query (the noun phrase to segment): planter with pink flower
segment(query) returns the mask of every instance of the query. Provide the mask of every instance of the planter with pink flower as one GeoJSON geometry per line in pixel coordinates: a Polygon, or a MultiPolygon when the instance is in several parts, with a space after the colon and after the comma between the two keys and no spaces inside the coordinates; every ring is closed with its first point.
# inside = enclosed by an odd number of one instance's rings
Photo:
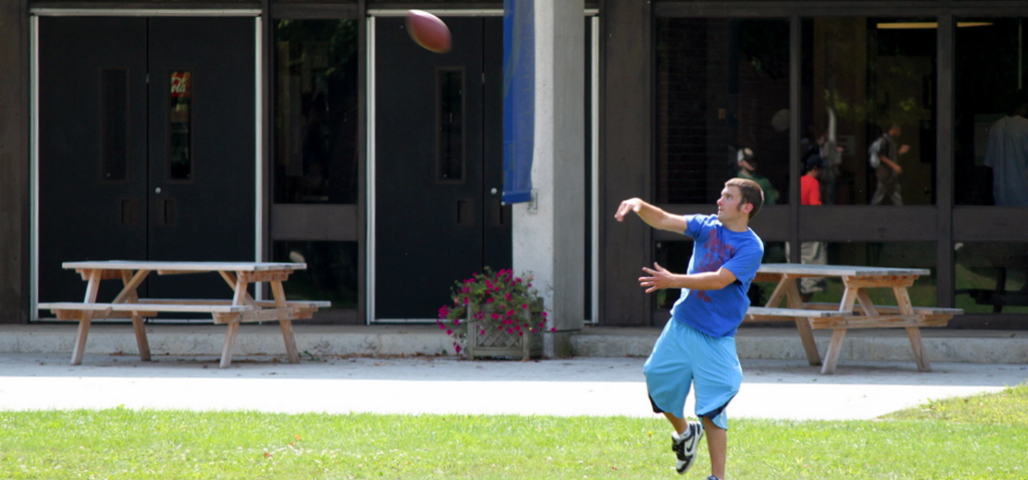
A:
{"type": "Polygon", "coordinates": [[[481,358],[520,358],[524,360],[542,355],[542,333],[546,327],[547,318],[542,299],[532,285],[531,275],[515,276],[511,269],[494,272],[487,267],[483,273],[474,273],[470,278],[456,282],[452,290],[451,303],[439,308],[437,324],[448,335],[452,337],[455,352],[470,359],[481,358]]]}

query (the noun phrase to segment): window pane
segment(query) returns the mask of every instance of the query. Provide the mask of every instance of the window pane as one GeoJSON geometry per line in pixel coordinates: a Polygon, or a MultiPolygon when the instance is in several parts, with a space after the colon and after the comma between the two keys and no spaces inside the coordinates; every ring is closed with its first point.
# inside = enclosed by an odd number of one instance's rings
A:
{"type": "Polygon", "coordinates": [[[1023,18],[991,18],[982,20],[958,18],[955,40],[955,202],[961,205],[987,205],[1028,206],[1028,120],[1024,119],[1025,95],[1025,59],[1022,41],[1023,18]]]}
{"type": "Polygon", "coordinates": [[[960,243],[955,245],[956,255],[956,307],[964,309],[966,313],[1028,313],[1028,283],[1025,276],[1028,271],[1028,243],[996,242],[960,243]]]}
{"type": "Polygon", "coordinates": [[[193,76],[191,71],[175,71],[170,74],[171,93],[170,91],[169,140],[170,151],[169,158],[168,175],[170,180],[189,180],[191,176],[191,114],[190,110],[193,76]]]}
{"type": "Polygon", "coordinates": [[[275,166],[274,189],[276,203],[356,203],[358,183],[357,168],[357,98],[357,42],[358,24],[356,20],[296,20],[285,19],[276,21],[275,32],[275,117],[275,166]]]}
{"type": "Polygon", "coordinates": [[[819,161],[824,165],[821,176],[822,200],[824,204],[929,205],[935,202],[936,56],[936,24],[933,20],[842,17],[804,19],[802,23],[803,50],[801,108],[801,162],[819,161]],[[872,159],[869,150],[873,145],[878,154],[872,159]]]}
{"type": "Polygon", "coordinates": [[[787,20],[693,19],[657,19],[656,102],[656,197],[658,203],[710,203],[717,199],[725,181],[737,175],[758,177],[766,190],[767,204],[788,202],[789,168],[789,25],[787,20]],[[739,161],[739,149],[748,149],[752,153],[744,166],[739,161]]]}
{"type": "Polygon", "coordinates": [[[439,69],[437,73],[437,94],[438,102],[437,109],[438,115],[436,128],[437,134],[437,180],[445,183],[460,182],[464,180],[465,161],[464,150],[464,73],[462,69],[439,69]]]}
{"type": "Polygon", "coordinates": [[[283,283],[287,298],[291,300],[327,300],[332,302],[331,309],[355,309],[357,305],[358,279],[357,242],[301,241],[280,241],[273,244],[273,261],[307,263],[307,270],[293,272],[288,281],[283,283]]]}
{"type": "MultiPolygon", "coordinates": [[[[936,306],[936,272],[935,243],[895,242],[890,243],[868,242],[835,243],[811,241],[803,243],[803,263],[822,263],[806,261],[808,254],[824,249],[823,263],[834,265],[874,266],[901,268],[921,268],[930,270],[932,274],[919,277],[908,290],[913,306],[936,306]]],[[[845,288],[840,277],[816,278],[802,278],[798,285],[802,296],[809,302],[838,304],[841,300],[845,288]]],[[[866,290],[875,305],[895,306],[898,302],[891,288],[872,288],[866,290]]],[[[750,292],[751,301],[764,305],[776,287],[776,283],[755,283],[750,292]]],[[[765,256],[765,263],[773,262],[765,256]]]]}
{"type": "Polygon", "coordinates": [[[102,73],[102,174],[103,181],[127,180],[128,150],[128,78],[127,71],[123,69],[105,69],[102,73]]]}

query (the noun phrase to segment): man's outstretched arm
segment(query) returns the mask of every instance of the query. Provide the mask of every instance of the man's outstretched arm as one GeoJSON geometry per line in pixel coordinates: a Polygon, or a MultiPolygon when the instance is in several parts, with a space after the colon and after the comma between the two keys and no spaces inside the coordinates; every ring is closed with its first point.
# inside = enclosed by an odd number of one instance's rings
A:
{"type": "Polygon", "coordinates": [[[630,212],[634,212],[646,223],[654,228],[680,233],[684,233],[688,225],[686,216],[674,215],[669,213],[638,198],[631,198],[633,199],[624,200],[620,205],[615,215],[615,219],[620,222],[623,221],[625,216],[630,212]]]}

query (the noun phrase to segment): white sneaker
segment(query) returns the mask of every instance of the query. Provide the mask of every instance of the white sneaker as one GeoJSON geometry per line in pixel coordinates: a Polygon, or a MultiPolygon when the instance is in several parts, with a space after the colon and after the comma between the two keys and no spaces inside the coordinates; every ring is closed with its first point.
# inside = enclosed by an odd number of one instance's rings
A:
{"type": "Polygon", "coordinates": [[[695,459],[698,444],[703,435],[703,430],[702,423],[698,422],[688,422],[687,429],[681,435],[673,434],[672,437],[673,440],[672,449],[677,455],[676,471],[680,474],[684,474],[691,466],[695,459]]]}

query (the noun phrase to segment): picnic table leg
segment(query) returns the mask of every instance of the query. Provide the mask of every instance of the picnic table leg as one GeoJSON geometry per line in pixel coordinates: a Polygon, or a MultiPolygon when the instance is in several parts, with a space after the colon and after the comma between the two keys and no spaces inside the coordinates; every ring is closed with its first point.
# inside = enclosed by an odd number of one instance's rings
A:
{"type": "MultiPolygon", "coordinates": [[[[931,371],[930,364],[926,355],[921,334],[918,327],[906,327],[907,334],[911,344],[913,354],[919,371],[926,372],[931,371]]],[[[906,287],[902,286],[893,287],[901,313],[905,315],[915,315],[906,287]]]]}
{"type": "Polygon", "coordinates": [[[219,368],[227,368],[231,363],[231,359],[234,345],[240,324],[238,321],[232,321],[228,323],[224,345],[219,368]]]}
{"type": "MultiPolygon", "coordinates": [[[[123,302],[134,303],[138,302],[137,288],[151,271],[145,270],[139,270],[134,274],[127,270],[122,270],[121,274],[123,282],[123,289],[112,303],[119,303],[123,302]]],[[[137,315],[132,315],[132,322],[140,357],[142,361],[152,361],[145,330],[144,319],[137,315]]]]}
{"type": "Polygon", "coordinates": [[[299,363],[300,359],[296,348],[295,339],[290,318],[287,309],[288,307],[285,292],[281,281],[274,280],[270,282],[278,311],[278,320],[282,331],[288,358],[290,363],[299,363]]]}
{"type": "Polygon", "coordinates": [[[91,322],[91,312],[87,311],[83,311],[82,316],[79,322],[75,343],[73,350],[71,362],[72,365],[80,365],[82,361],[84,353],[84,349],[88,334],[91,322]]]}
{"type": "Polygon", "coordinates": [[[151,361],[151,355],[145,330],[144,319],[137,315],[132,315],[132,322],[141,361],[151,361]]]}
{"type": "Polygon", "coordinates": [[[834,374],[841,351],[844,338],[846,334],[846,329],[834,329],[826,355],[825,361],[821,373],[824,374],[834,374]]]}
{"type": "MultiPolygon", "coordinates": [[[[84,353],[84,349],[91,323],[92,312],[84,310],[82,311],[72,355],[71,365],[80,365],[82,361],[84,353]]],[[[95,303],[98,293],[103,271],[100,269],[93,269],[83,272],[88,278],[87,288],[84,299],[84,303],[95,303]]]]}
{"type": "MultiPolygon", "coordinates": [[[[821,365],[822,363],[812,331],[809,319],[805,317],[795,317],[795,323],[810,366],[816,366],[821,365]]],[[[792,279],[787,277],[782,281],[786,283],[785,288],[785,294],[789,308],[802,309],[803,303],[797,285],[797,279],[792,279]]]]}

